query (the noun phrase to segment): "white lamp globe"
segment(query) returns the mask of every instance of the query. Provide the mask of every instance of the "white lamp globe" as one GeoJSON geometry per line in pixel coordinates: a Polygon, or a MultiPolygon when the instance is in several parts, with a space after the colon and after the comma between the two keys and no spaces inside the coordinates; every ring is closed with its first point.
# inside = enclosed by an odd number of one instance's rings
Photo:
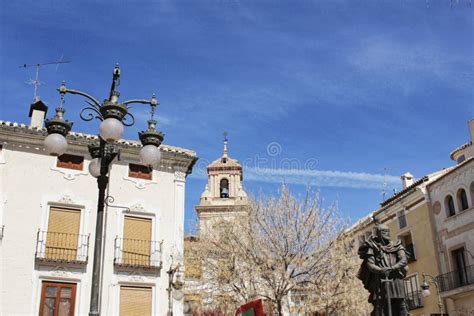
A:
{"type": "Polygon", "coordinates": [[[423,297],[427,297],[431,294],[429,289],[425,288],[427,289],[422,289],[422,295],[423,297]]]}
{"type": "Polygon", "coordinates": [[[146,145],[140,150],[139,154],[140,160],[144,165],[151,166],[156,166],[159,162],[161,158],[161,152],[159,148],[154,145],[146,145]]]}
{"type": "Polygon", "coordinates": [[[67,142],[66,138],[62,135],[57,133],[52,133],[54,134],[50,134],[45,138],[44,142],[44,146],[46,151],[49,155],[55,156],[59,156],[65,153],[67,149],[67,142]]]}
{"type": "Polygon", "coordinates": [[[103,121],[102,122],[99,127],[99,133],[102,138],[103,139],[109,142],[115,141],[119,140],[122,136],[124,129],[122,122],[117,119],[113,118],[108,118],[103,121]]]}
{"type": "Polygon", "coordinates": [[[172,295],[175,300],[179,301],[183,299],[184,295],[183,291],[181,290],[173,290],[173,294],[172,295]]]}
{"type": "Polygon", "coordinates": [[[100,167],[100,162],[99,158],[94,158],[89,164],[89,168],[88,166],[89,172],[93,177],[98,178],[100,175],[100,171],[101,165],[100,167]]]}

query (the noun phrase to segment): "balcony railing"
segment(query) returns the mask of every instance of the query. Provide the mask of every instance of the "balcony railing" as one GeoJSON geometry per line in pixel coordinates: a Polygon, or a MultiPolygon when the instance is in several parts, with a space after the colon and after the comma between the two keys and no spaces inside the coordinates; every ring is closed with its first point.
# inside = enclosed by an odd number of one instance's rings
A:
{"type": "Polygon", "coordinates": [[[115,238],[115,249],[114,264],[119,267],[137,267],[149,269],[157,269],[161,268],[162,262],[161,258],[162,248],[162,241],[156,241],[132,239],[120,238],[115,238]]]}
{"type": "Polygon", "coordinates": [[[444,274],[440,275],[436,278],[441,292],[447,291],[467,285],[474,284],[474,265],[471,265],[459,270],[457,270],[444,274]]]}
{"type": "Polygon", "coordinates": [[[89,235],[85,235],[64,233],[44,231],[38,231],[37,236],[35,259],[47,262],[57,262],[72,263],[85,264],[88,260],[89,235]]]}
{"type": "Polygon", "coordinates": [[[406,300],[409,310],[413,310],[414,309],[423,307],[423,303],[422,298],[421,291],[417,291],[417,292],[408,293],[406,297],[406,300]]]}

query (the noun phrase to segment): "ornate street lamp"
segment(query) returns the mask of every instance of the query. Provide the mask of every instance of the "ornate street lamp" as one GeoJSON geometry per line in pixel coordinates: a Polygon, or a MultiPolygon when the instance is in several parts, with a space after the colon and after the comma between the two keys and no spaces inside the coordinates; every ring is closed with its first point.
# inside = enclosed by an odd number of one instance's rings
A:
{"type": "Polygon", "coordinates": [[[431,276],[431,275],[426,273],[422,273],[423,280],[423,284],[421,286],[422,292],[422,296],[425,297],[429,296],[431,294],[429,288],[429,284],[431,284],[435,285],[437,293],[438,299],[438,304],[440,315],[443,316],[444,314],[444,307],[440,293],[438,284],[435,277],[431,276]]]}
{"type": "Polygon", "coordinates": [[[182,275],[180,269],[180,264],[177,264],[174,268],[172,263],[170,267],[166,273],[168,274],[168,289],[167,287],[168,295],[168,311],[167,316],[173,316],[173,300],[179,300],[183,299],[184,295],[182,289],[185,283],[181,279],[182,275]]]}
{"type": "Polygon", "coordinates": [[[71,129],[73,123],[64,119],[64,98],[66,93],[81,95],[87,99],[87,106],[80,111],[80,117],[85,121],[90,121],[95,118],[101,121],[99,129],[99,141],[88,146],[92,160],[89,166],[89,171],[97,180],[99,192],[98,199],[93,268],[90,310],[89,315],[99,315],[99,306],[101,270],[103,223],[103,215],[105,199],[105,193],[109,180],[108,174],[110,164],[120,152],[114,144],[121,138],[125,126],[132,126],[135,121],[134,116],[128,112],[128,105],[134,103],[147,104],[151,106],[151,118],[148,122],[148,129],[137,134],[143,146],[139,154],[141,162],[148,167],[156,166],[160,159],[160,152],[159,147],[164,138],[164,134],[156,130],[156,121],[154,117],[155,110],[158,103],[154,94],[150,100],[131,100],[119,103],[119,92],[115,89],[119,85],[120,69],[117,64],[113,71],[113,78],[109,98],[100,103],[93,97],[83,92],[66,88],[64,81],[58,90],[61,96],[61,102],[53,119],[44,120],[48,135],[44,141],[45,150],[51,155],[58,156],[65,153],[67,149],[67,142],[65,138],[71,129]]]}

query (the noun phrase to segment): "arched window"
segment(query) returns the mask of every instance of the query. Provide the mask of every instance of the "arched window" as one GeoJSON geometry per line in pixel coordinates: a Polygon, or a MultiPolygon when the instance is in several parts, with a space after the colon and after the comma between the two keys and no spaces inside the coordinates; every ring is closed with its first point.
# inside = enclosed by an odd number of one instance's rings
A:
{"type": "Polygon", "coordinates": [[[228,198],[229,196],[229,184],[228,180],[224,178],[220,182],[220,197],[223,198],[228,198]]]}
{"type": "Polygon", "coordinates": [[[461,188],[461,189],[458,190],[457,195],[457,199],[458,207],[461,211],[469,208],[468,202],[467,195],[465,190],[461,188]]]}
{"type": "Polygon", "coordinates": [[[471,201],[471,205],[474,205],[474,182],[472,182],[470,186],[470,191],[471,201]]]}
{"type": "Polygon", "coordinates": [[[447,195],[445,199],[445,206],[447,218],[448,217],[455,215],[455,210],[454,201],[451,195],[447,195]]]}

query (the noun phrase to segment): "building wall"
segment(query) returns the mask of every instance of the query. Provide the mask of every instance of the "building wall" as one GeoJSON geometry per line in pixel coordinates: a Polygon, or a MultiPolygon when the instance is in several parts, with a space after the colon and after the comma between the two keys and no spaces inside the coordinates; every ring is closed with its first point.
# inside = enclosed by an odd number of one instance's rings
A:
{"type": "MultiPolygon", "coordinates": [[[[437,277],[439,270],[438,271],[437,257],[433,233],[430,222],[429,204],[424,200],[406,211],[407,227],[400,229],[396,215],[388,224],[393,238],[398,238],[410,232],[413,241],[416,260],[409,263],[407,276],[411,276],[416,275],[418,279],[418,286],[423,283],[422,273],[426,273],[437,277]]],[[[423,307],[411,310],[411,315],[428,315],[431,313],[436,313],[438,309],[437,301],[437,297],[434,289],[431,290],[433,294],[423,299],[423,307]]]]}
{"type": "MultiPolygon", "coordinates": [[[[437,276],[439,274],[437,254],[433,228],[430,216],[430,205],[426,200],[422,190],[418,189],[402,197],[393,203],[381,208],[373,213],[380,221],[388,226],[391,234],[392,240],[396,240],[407,233],[411,234],[416,256],[416,261],[408,263],[408,270],[407,277],[416,276],[418,280],[419,287],[423,282],[422,273],[427,273],[433,276],[437,276]],[[407,224],[406,227],[400,228],[397,213],[404,210],[407,224]]],[[[411,315],[428,315],[438,312],[437,297],[435,291],[432,291],[434,294],[422,299],[423,307],[410,310],[411,315]]],[[[367,234],[372,234],[375,227],[370,215],[364,220],[362,220],[360,224],[353,227],[349,231],[360,239],[367,234]]]]}
{"type": "MultiPolygon", "coordinates": [[[[435,220],[438,239],[437,240],[440,253],[440,257],[441,269],[440,274],[444,274],[456,270],[454,261],[451,252],[460,247],[464,247],[465,251],[466,266],[474,265],[474,184],[474,160],[470,159],[460,164],[453,170],[437,181],[428,186],[429,192],[433,207],[433,216],[435,220]],[[469,208],[465,210],[461,210],[457,200],[457,191],[462,188],[466,191],[469,208]],[[454,198],[455,215],[449,216],[446,208],[445,199],[449,194],[454,198]]],[[[442,293],[443,297],[448,301],[450,315],[463,315],[455,313],[461,313],[467,309],[470,313],[474,312],[474,284],[461,287],[442,293]]]]}
{"type": "MultiPolygon", "coordinates": [[[[0,224],[5,226],[5,233],[0,245],[0,274],[1,278],[0,291],[0,315],[33,315],[39,312],[41,285],[42,280],[66,282],[77,282],[77,288],[75,310],[75,315],[87,315],[89,306],[94,244],[94,238],[98,189],[95,178],[88,174],[89,155],[81,152],[85,158],[83,171],[56,168],[56,158],[44,154],[41,146],[20,146],[10,143],[4,143],[0,159],[1,186],[0,191],[0,224]],[[64,265],[39,265],[35,258],[36,239],[38,230],[47,230],[49,209],[50,205],[69,206],[81,209],[81,234],[90,234],[88,263],[83,268],[64,265]]],[[[114,163],[110,173],[110,182],[107,194],[115,198],[113,205],[129,207],[129,213],[122,208],[105,207],[105,242],[103,254],[103,274],[101,310],[103,314],[112,315],[118,314],[120,285],[152,286],[153,290],[153,315],[165,315],[168,307],[168,299],[166,289],[168,285],[168,277],[166,273],[171,264],[170,257],[173,253],[175,263],[183,249],[184,197],[185,174],[182,169],[153,171],[153,180],[150,181],[128,177],[128,160],[114,163]],[[115,238],[122,235],[123,219],[125,214],[153,218],[152,240],[163,241],[162,257],[163,265],[161,271],[147,272],[140,270],[117,271],[114,266],[114,246],[115,238]]],[[[176,315],[182,314],[182,302],[174,301],[176,315]]]]}
{"type": "MultiPolygon", "coordinates": [[[[446,251],[460,244],[465,244],[467,249],[472,252],[474,251],[474,234],[471,233],[474,226],[474,193],[472,190],[474,187],[474,161],[471,160],[465,165],[443,178],[429,186],[429,191],[433,206],[433,212],[439,236],[440,248],[442,252],[442,272],[448,272],[452,269],[448,254],[446,251]],[[456,195],[457,191],[461,188],[465,190],[467,194],[469,206],[467,210],[462,211],[457,202],[456,195]],[[449,194],[454,198],[455,216],[448,216],[445,203],[445,199],[449,194]]],[[[474,264],[471,257],[469,263],[474,264]]]]}

